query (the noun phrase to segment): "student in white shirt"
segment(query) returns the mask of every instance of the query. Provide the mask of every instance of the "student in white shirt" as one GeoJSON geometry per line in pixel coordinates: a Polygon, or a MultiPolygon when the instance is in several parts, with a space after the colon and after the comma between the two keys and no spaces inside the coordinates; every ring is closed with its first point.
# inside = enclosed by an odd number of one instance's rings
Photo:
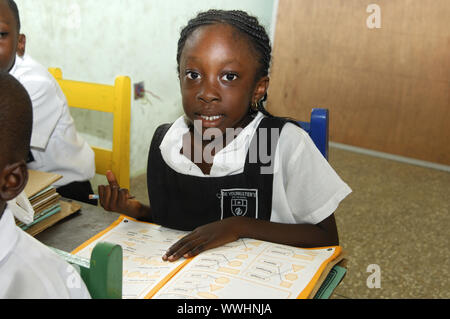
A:
{"type": "Polygon", "coordinates": [[[0,43],[3,48],[0,52],[1,71],[7,71],[22,83],[31,97],[33,108],[33,131],[31,141],[31,150],[28,167],[32,169],[56,173],[64,176],[53,185],[62,196],[81,201],[96,204],[95,200],[89,200],[88,196],[94,192],[89,181],[95,174],[94,152],[77,132],[64,95],[56,81],[46,69],[25,53],[22,57],[15,52],[24,53],[25,38],[20,33],[20,21],[17,7],[13,0],[3,1],[0,10],[0,17],[4,30],[1,37],[0,43]]]}
{"type": "Polygon", "coordinates": [[[35,299],[60,298],[90,298],[89,292],[77,271],[50,249],[16,226],[14,216],[25,222],[32,221],[33,211],[27,209],[23,202],[19,202],[24,196],[23,190],[28,180],[28,172],[25,161],[28,152],[31,135],[32,119],[32,108],[30,99],[24,87],[13,76],[0,71],[0,215],[0,299],[14,299],[31,298],[35,299]],[[23,206],[17,206],[16,201],[23,206]]]}
{"type": "Polygon", "coordinates": [[[264,108],[262,102],[266,97],[269,81],[268,73],[271,57],[270,41],[264,29],[255,18],[242,11],[211,10],[199,14],[182,30],[178,44],[177,59],[182,100],[185,116],[171,125],[160,126],[154,134],[149,153],[147,172],[147,181],[150,207],[130,197],[127,189],[121,189],[112,173],[107,174],[109,185],[99,185],[100,204],[107,210],[117,211],[142,220],[152,221],[167,227],[193,231],[172,246],[163,256],[164,260],[174,261],[182,257],[192,257],[204,251],[244,237],[303,247],[338,245],[339,241],[334,212],[338,205],[351,191],[330,166],[305,132],[288,120],[270,115],[264,108]]]}

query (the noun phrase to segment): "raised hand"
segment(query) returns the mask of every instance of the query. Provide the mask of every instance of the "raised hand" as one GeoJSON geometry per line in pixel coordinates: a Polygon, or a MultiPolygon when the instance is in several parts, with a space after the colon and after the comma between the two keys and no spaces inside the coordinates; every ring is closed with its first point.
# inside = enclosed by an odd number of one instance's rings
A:
{"type": "Polygon", "coordinates": [[[108,181],[108,185],[99,185],[98,190],[99,198],[101,206],[106,210],[120,213],[124,213],[128,215],[133,216],[135,211],[140,208],[140,203],[136,200],[129,194],[129,190],[124,188],[120,188],[120,187],[115,176],[111,171],[107,171],[106,176],[108,181]]]}

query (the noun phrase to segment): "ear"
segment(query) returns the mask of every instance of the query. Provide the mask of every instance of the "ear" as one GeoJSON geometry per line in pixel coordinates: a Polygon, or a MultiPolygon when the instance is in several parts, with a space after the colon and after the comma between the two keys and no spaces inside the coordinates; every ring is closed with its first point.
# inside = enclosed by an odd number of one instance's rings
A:
{"type": "Polygon", "coordinates": [[[0,174],[0,199],[4,201],[12,200],[16,197],[22,192],[26,185],[28,181],[28,172],[27,167],[25,161],[21,161],[16,163],[7,165],[0,174]]]}
{"type": "Polygon", "coordinates": [[[254,92],[252,100],[252,104],[253,103],[260,101],[263,98],[267,91],[269,86],[269,78],[268,76],[264,76],[266,77],[262,77],[257,83],[254,92]]]}
{"type": "Polygon", "coordinates": [[[17,51],[16,49],[17,54],[21,57],[25,54],[26,41],[26,37],[25,34],[19,34],[18,40],[17,51]]]}

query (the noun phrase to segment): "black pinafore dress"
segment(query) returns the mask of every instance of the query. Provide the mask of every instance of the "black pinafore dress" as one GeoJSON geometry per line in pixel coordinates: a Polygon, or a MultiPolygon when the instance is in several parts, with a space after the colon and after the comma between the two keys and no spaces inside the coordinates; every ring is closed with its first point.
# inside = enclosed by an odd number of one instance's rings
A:
{"type": "Polygon", "coordinates": [[[244,216],[266,220],[270,220],[272,207],[273,171],[266,169],[272,166],[279,133],[287,120],[267,117],[262,119],[252,139],[249,149],[257,149],[259,154],[261,143],[266,143],[264,161],[261,156],[251,156],[247,153],[244,169],[242,173],[220,177],[200,177],[182,174],[175,171],[164,162],[159,146],[171,124],[164,124],[157,128],[151,143],[148,159],[147,174],[148,195],[151,207],[151,218],[145,219],[165,227],[181,230],[192,230],[199,226],[233,216],[244,216]],[[262,168],[266,168],[262,174],[262,168]]]}

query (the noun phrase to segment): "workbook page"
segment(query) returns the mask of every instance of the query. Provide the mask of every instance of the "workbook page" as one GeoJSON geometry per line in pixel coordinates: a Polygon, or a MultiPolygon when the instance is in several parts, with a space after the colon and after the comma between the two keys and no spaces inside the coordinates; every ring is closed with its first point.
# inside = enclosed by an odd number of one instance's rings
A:
{"type": "Polygon", "coordinates": [[[87,258],[90,258],[93,249],[97,242],[103,241],[118,244],[122,247],[123,253],[123,298],[144,298],[152,295],[154,290],[166,280],[170,278],[170,275],[185,263],[186,259],[181,259],[175,262],[162,261],[162,256],[171,245],[187,234],[187,232],[172,230],[156,225],[137,221],[121,216],[117,221],[104,231],[92,239],[75,250],[75,255],[87,258]]]}
{"type": "Polygon", "coordinates": [[[243,298],[248,299],[307,298],[327,263],[340,254],[340,247],[331,247],[316,249],[304,249],[250,239],[241,239],[235,242],[202,253],[196,257],[181,270],[163,287],[155,294],[154,298],[217,298],[234,299],[243,298]]]}

